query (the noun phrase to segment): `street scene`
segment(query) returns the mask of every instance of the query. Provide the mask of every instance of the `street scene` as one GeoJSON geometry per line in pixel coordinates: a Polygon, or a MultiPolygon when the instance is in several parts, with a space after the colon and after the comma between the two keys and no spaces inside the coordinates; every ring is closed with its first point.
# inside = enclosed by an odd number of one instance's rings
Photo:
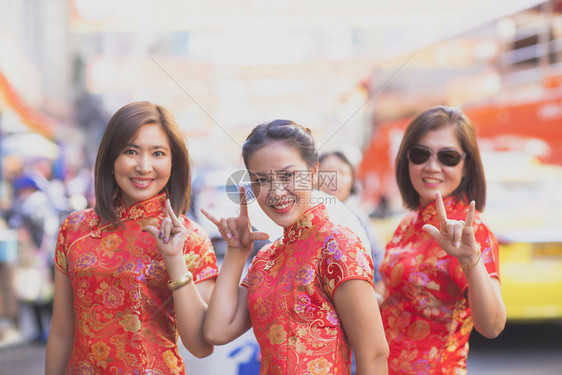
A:
{"type": "Polygon", "coordinates": [[[298,373],[329,374],[363,366],[373,372],[423,374],[435,370],[482,375],[562,374],[562,19],[562,0],[378,1],[274,2],[210,0],[203,3],[192,0],[66,0],[0,1],[0,375],[139,373],[248,375],[299,368],[298,373]],[[352,342],[363,344],[351,353],[334,350],[352,342]]]}

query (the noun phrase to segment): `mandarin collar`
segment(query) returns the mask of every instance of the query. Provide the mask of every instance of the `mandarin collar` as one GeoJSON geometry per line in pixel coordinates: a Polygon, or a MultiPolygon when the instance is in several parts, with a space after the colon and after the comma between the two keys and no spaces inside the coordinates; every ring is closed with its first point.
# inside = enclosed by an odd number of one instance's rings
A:
{"type": "MultiPolygon", "coordinates": [[[[417,219],[424,224],[429,224],[438,225],[439,221],[437,213],[436,201],[434,200],[426,206],[422,208],[421,204],[419,205],[417,219]]],[[[451,212],[461,201],[455,196],[451,195],[442,199],[445,207],[446,212],[451,212]]]]}
{"type": "Polygon", "coordinates": [[[288,227],[284,229],[283,243],[288,244],[296,240],[301,237],[306,230],[315,226],[320,222],[321,222],[328,218],[327,210],[323,204],[319,204],[311,208],[304,212],[299,219],[288,227]]]}
{"type": "Polygon", "coordinates": [[[144,201],[138,202],[132,205],[128,209],[119,196],[116,207],[116,211],[121,221],[129,219],[136,220],[142,218],[150,217],[163,212],[167,195],[165,191],[144,201]]]}

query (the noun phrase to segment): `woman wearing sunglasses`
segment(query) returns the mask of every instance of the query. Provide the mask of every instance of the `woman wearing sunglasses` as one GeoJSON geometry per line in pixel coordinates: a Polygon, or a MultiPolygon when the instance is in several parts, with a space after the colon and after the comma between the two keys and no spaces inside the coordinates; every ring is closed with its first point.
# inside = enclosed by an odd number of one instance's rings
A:
{"type": "Polygon", "coordinates": [[[384,290],[384,300],[380,307],[390,351],[389,374],[465,374],[468,349],[468,339],[473,327],[484,336],[490,338],[497,337],[505,326],[506,313],[500,292],[498,254],[498,245],[495,237],[479,216],[485,205],[486,186],[483,168],[473,126],[464,113],[458,108],[440,106],[430,108],[413,119],[406,130],[396,158],[396,178],[405,206],[413,211],[402,220],[386,248],[386,253],[380,267],[384,290]]]}

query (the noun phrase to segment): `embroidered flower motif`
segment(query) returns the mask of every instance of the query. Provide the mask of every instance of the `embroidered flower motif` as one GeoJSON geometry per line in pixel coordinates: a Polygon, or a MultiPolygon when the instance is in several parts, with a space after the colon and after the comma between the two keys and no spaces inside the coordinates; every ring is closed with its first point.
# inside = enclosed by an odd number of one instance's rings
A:
{"type": "Polygon", "coordinates": [[[269,339],[271,344],[279,344],[277,345],[284,343],[287,337],[287,335],[285,331],[283,326],[278,324],[275,324],[270,327],[268,331],[267,336],[269,339]]]}
{"type": "Polygon", "coordinates": [[[96,258],[94,254],[90,253],[82,253],[78,258],[75,263],[76,270],[82,270],[87,268],[90,267],[95,264],[96,260],[96,258]]]}
{"type": "Polygon", "coordinates": [[[121,243],[121,239],[116,233],[112,233],[103,238],[101,242],[102,249],[107,252],[112,252],[116,250],[119,246],[121,243]]]}
{"type": "Polygon", "coordinates": [[[330,374],[330,370],[332,366],[332,364],[325,358],[320,357],[322,358],[317,358],[307,364],[307,368],[311,375],[319,375],[330,374]]]}
{"type": "Polygon", "coordinates": [[[112,286],[110,286],[105,282],[100,282],[100,288],[96,290],[96,294],[102,294],[103,304],[109,308],[118,308],[123,304],[124,300],[124,291],[112,286]]]}
{"type": "Polygon", "coordinates": [[[170,369],[176,369],[178,366],[178,361],[172,350],[168,350],[162,353],[163,360],[170,369]]]}
{"type": "Polygon", "coordinates": [[[371,267],[370,260],[365,252],[360,249],[357,249],[357,259],[356,257],[357,265],[357,273],[361,275],[370,275],[371,273],[371,267]]]}
{"type": "Polygon", "coordinates": [[[98,341],[92,345],[92,351],[95,358],[99,361],[105,361],[109,355],[110,353],[110,348],[106,343],[102,341],[98,341]]]}
{"type": "Polygon", "coordinates": [[[77,367],[76,372],[77,375],[94,375],[95,371],[92,365],[88,362],[80,362],[77,367]]]}
{"type": "Polygon", "coordinates": [[[140,320],[138,316],[133,314],[125,314],[121,320],[120,319],[119,324],[123,327],[125,331],[130,332],[137,332],[141,329],[141,324],[140,320]]]}
{"type": "Polygon", "coordinates": [[[149,277],[153,278],[157,280],[161,280],[165,278],[167,272],[165,268],[160,262],[153,260],[147,267],[146,271],[145,272],[146,276],[149,277]]]}
{"type": "Polygon", "coordinates": [[[334,325],[337,325],[339,322],[337,313],[335,311],[331,311],[327,314],[326,318],[328,321],[334,325]]]}
{"type": "Polygon", "coordinates": [[[336,241],[335,241],[331,238],[329,238],[328,241],[326,248],[327,248],[329,254],[332,255],[335,260],[340,260],[343,256],[343,255],[336,241]]]}
{"type": "Polygon", "coordinates": [[[210,277],[218,274],[218,271],[213,267],[206,267],[198,273],[196,277],[196,279],[197,281],[209,278],[210,277]]]}
{"type": "Polygon", "coordinates": [[[310,285],[314,278],[314,272],[313,268],[309,265],[304,265],[297,270],[295,277],[295,282],[296,284],[305,285],[310,285]]]}
{"type": "Polygon", "coordinates": [[[144,211],[141,206],[133,206],[129,212],[129,216],[132,220],[136,220],[143,216],[144,212],[144,211]]]}
{"type": "Polygon", "coordinates": [[[311,300],[309,296],[305,294],[300,294],[296,299],[296,303],[294,307],[294,311],[298,314],[303,314],[301,313],[309,312],[311,308],[311,300]]]}

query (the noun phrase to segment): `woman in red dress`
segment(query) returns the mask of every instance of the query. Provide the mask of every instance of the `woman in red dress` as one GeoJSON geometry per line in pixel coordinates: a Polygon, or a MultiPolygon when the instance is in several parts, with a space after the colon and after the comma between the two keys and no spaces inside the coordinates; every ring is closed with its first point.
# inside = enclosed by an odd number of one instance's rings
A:
{"type": "Polygon", "coordinates": [[[484,336],[493,338],[499,335],[506,323],[506,312],[501,296],[499,279],[498,246],[496,239],[480,216],[485,204],[486,187],[483,168],[473,126],[459,108],[439,106],[430,108],[416,117],[407,128],[398,152],[396,162],[396,177],[405,206],[413,211],[402,220],[386,248],[386,255],[380,267],[384,288],[384,300],[381,305],[381,313],[390,350],[389,374],[466,374],[466,362],[468,350],[468,339],[473,327],[484,336]]]}
{"type": "Polygon", "coordinates": [[[53,319],[47,345],[46,375],[76,374],[185,374],[184,364],[177,347],[178,332],[183,343],[190,352],[199,357],[208,356],[214,348],[203,337],[203,320],[218,271],[215,255],[209,237],[199,226],[185,216],[190,198],[190,167],[188,153],[181,133],[171,114],[163,107],[147,102],[135,102],[122,107],[110,120],[101,141],[95,167],[96,208],[72,213],[63,223],[58,234],[55,259],[56,269],[53,319]]]}
{"type": "Polygon", "coordinates": [[[260,346],[261,356],[261,374],[350,374],[351,348],[355,351],[357,360],[357,374],[387,374],[386,358],[388,351],[374,290],[372,261],[357,236],[348,229],[335,224],[329,218],[324,205],[314,201],[312,194],[313,181],[318,169],[318,156],[309,130],[288,120],[276,120],[256,127],[244,143],[242,157],[251,177],[253,192],[261,208],[273,221],[284,229],[283,237],[261,249],[253,260],[247,275],[239,286],[243,268],[254,240],[268,239],[266,233],[252,232],[246,204],[245,190],[242,186],[239,217],[217,219],[207,212],[203,212],[219,229],[228,247],[210,304],[205,322],[205,336],[211,344],[226,344],[252,327],[260,346]]]}

